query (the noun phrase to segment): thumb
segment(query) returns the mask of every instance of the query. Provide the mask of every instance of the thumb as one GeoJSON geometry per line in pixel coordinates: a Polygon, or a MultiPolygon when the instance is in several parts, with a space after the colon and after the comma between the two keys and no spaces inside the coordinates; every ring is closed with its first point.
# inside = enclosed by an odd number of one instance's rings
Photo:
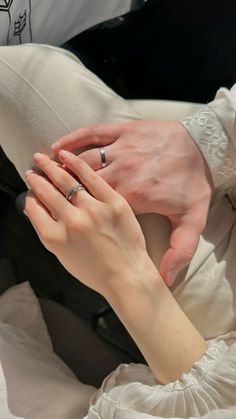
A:
{"type": "Polygon", "coordinates": [[[189,225],[182,222],[173,228],[172,233],[170,239],[170,246],[164,255],[161,262],[160,269],[160,273],[168,286],[171,286],[174,282],[178,273],[185,267],[189,264],[194,254],[197,247],[200,235],[204,227],[195,224],[189,225]]]}

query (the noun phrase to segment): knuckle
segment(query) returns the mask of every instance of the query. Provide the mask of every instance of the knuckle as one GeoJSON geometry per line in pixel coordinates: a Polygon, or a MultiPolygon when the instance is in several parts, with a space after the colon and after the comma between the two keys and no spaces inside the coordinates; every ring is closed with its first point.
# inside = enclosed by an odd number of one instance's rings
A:
{"type": "Polygon", "coordinates": [[[132,188],[130,188],[126,195],[129,202],[138,201],[143,200],[147,198],[146,188],[142,183],[134,185],[132,188]]]}
{"type": "Polygon", "coordinates": [[[93,141],[92,142],[94,146],[99,146],[100,144],[100,139],[98,135],[97,134],[93,134],[93,141]]]}
{"type": "Polygon", "coordinates": [[[60,227],[59,229],[52,232],[43,232],[40,238],[45,247],[50,251],[54,253],[55,252],[59,250],[59,248],[64,246],[65,244],[66,236],[66,232],[64,226],[60,225],[60,227]]]}
{"type": "Polygon", "coordinates": [[[112,214],[115,219],[123,217],[123,216],[127,209],[127,204],[125,200],[126,199],[118,198],[120,199],[116,199],[116,200],[112,205],[111,210],[112,214]]]}
{"type": "Polygon", "coordinates": [[[131,160],[127,160],[123,162],[122,166],[122,170],[126,172],[130,172],[135,170],[134,169],[136,168],[136,162],[131,160]]]}
{"type": "Polygon", "coordinates": [[[41,232],[40,236],[41,240],[48,249],[51,249],[55,247],[58,241],[56,235],[46,229],[45,229],[41,232]]]}
{"type": "Polygon", "coordinates": [[[53,182],[58,186],[65,185],[67,183],[68,179],[68,174],[64,171],[61,170],[60,172],[55,174],[53,177],[53,182]]]}
{"type": "Polygon", "coordinates": [[[89,223],[89,218],[87,215],[85,216],[81,214],[79,216],[74,213],[70,214],[68,214],[68,215],[64,217],[64,222],[66,226],[67,231],[73,234],[75,232],[81,234],[87,234],[90,229],[91,225],[90,221],[89,223]]]}
{"type": "Polygon", "coordinates": [[[64,222],[66,226],[67,230],[77,230],[79,226],[79,224],[77,219],[78,218],[74,216],[74,213],[73,215],[69,214],[65,214],[64,218],[64,222]]]}
{"type": "Polygon", "coordinates": [[[97,125],[93,125],[90,129],[90,134],[92,137],[92,143],[95,145],[99,145],[101,135],[103,135],[103,130],[104,132],[103,128],[97,125]]]}

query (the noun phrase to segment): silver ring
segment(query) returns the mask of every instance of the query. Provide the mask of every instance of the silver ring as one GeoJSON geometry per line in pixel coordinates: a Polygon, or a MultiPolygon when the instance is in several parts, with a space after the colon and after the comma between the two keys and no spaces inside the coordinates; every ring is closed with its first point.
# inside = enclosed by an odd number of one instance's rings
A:
{"type": "Polygon", "coordinates": [[[101,168],[103,168],[107,166],[107,164],[105,150],[103,147],[99,147],[99,151],[101,159],[101,168]]]}
{"type": "Polygon", "coordinates": [[[79,191],[85,190],[85,188],[81,183],[77,183],[76,185],[71,188],[66,196],[66,199],[70,202],[74,194],[79,191]]]}

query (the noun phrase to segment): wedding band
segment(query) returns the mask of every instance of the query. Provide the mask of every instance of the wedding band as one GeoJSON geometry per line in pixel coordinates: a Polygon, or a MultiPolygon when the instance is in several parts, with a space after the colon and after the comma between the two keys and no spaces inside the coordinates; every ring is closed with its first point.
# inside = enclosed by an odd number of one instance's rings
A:
{"type": "Polygon", "coordinates": [[[79,191],[85,190],[85,188],[81,183],[77,183],[76,185],[71,188],[66,196],[66,199],[70,202],[74,194],[79,191]]]}
{"type": "Polygon", "coordinates": [[[103,168],[107,166],[107,164],[105,150],[103,147],[99,147],[99,151],[101,159],[101,168],[103,168]]]}

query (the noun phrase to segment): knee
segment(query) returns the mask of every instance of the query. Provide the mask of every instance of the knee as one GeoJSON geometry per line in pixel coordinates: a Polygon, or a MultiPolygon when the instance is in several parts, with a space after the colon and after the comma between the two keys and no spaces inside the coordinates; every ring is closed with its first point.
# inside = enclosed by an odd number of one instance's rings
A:
{"type": "Polygon", "coordinates": [[[58,58],[63,58],[67,57],[74,60],[78,59],[71,53],[61,48],[51,46],[47,45],[35,44],[23,44],[25,45],[9,46],[0,47],[0,59],[1,71],[8,71],[13,68],[16,71],[25,71],[29,68],[38,67],[42,66],[48,58],[52,59],[57,57],[58,58]]]}

